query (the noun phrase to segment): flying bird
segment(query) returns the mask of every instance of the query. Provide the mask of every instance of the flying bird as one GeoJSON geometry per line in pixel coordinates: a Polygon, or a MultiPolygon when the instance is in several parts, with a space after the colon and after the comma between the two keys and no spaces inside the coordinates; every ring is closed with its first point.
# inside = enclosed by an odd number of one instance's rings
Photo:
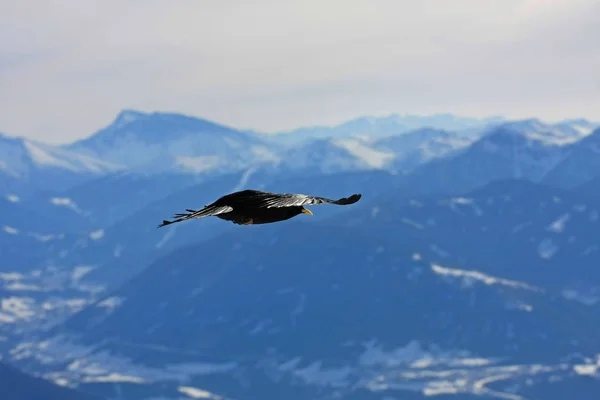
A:
{"type": "Polygon", "coordinates": [[[303,206],[329,203],[339,205],[345,205],[354,204],[361,198],[361,194],[356,194],[336,200],[301,194],[282,194],[253,190],[243,190],[223,196],[212,203],[199,210],[186,209],[187,213],[176,214],[173,221],[163,220],[159,227],[191,219],[213,216],[232,222],[239,225],[264,224],[277,222],[289,219],[303,213],[311,215],[314,214],[303,206]]]}

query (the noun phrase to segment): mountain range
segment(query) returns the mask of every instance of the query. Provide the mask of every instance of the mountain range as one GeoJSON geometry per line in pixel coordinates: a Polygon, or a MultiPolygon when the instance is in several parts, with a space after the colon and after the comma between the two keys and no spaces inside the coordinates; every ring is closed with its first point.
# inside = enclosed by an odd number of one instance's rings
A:
{"type": "MultiPolygon", "coordinates": [[[[502,118],[474,119],[447,115],[364,117],[333,127],[306,128],[275,134],[245,131],[197,118],[172,113],[124,111],[109,126],[78,142],[57,147],[2,135],[0,142],[0,355],[17,368],[55,384],[110,399],[364,399],[534,399],[593,398],[599,391],[600,354],[597,313],[600,306],[599,237],[600,193],[600,125],[579,119],[550,124],[534,119],[511,121],[502,118]],[[335,198],[358,192],[364,196],[355,206],[313,206],[314,214],[271,225],[241,227],[212,218],[156,229],[161,220],[189,208],[203,207],[223,194],[246,188],[311,194],[335,198]]],[[[0,381],[11,374],[0,368],[0,381]]]]}

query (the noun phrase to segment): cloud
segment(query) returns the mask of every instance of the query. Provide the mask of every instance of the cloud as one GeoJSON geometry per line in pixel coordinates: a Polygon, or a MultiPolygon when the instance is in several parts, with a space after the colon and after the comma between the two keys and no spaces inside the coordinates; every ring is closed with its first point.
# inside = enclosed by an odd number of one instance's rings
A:
{"type": "Polygon", "coordinates": [[[572,116],[598,117],[600,52],[597,45],[600,29],[594,16],[600,14],[597,0],[358,0],[298,1],[284,0],[223,0],[216,2],[189,0],[160,1],[156,0],[25,0],[0,6],[0,129],[12,134],[24,135],[54,142],[84,136],[106,124],[123,108],[185,112],[237,126],[268,130],[288,129],[302,124],[331,123],[363,114],[395,112],[453,112],[472,115],[504,114],[517,117],[536,116],[553,119],[572,116]]]}

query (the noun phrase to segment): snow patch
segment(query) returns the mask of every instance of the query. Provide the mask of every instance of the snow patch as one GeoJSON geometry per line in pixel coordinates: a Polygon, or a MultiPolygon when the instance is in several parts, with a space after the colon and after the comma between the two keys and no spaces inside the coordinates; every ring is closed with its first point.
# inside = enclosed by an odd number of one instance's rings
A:
{"type": "Polygon", "coordinates": [[[65,207],[71,209],[77,213],[82,215],[82,211],[77,205],[74,201],[69,198],[61,198],[55,197],[50,199],[50,201],[53,205],[65,207]]]}
{"type": "Polygon", "coordinates": [[[388,152],[379,151],[366,146],[362,141],[354,139],[346,139],[342,140],[333,140],[332,143],[337,146],[343,148],[351,154],[359,159],[369,167],[379,169],[383,168],[391,161],[395,158],[395,154],[388,152]]]}
{"type": "Polygon", "coordinates": [[[3,231],[9,234],[16,235],[19,233],[19,230],[15,228],[8,226],[3,226],[3,231]]]}
{"type": "MultiPolygon", "coordinates": [[[[55,372],[55,378],[67,379],[72,382],[82,381],[97,382],[129,382],[133,383],[169,381],[184,382],[189,380],[196,375],[207,375],[231,372],[238,365],[234,363],[215,364],[196,362],[192,363],[170,364],[158,368],[137,364],[128,358],[99,349],[100,345],[92,346],[85,346],[78,343],[68,336],[58,335],[50,339],[42,342],[22,343],[10,351],[14,359],[21,359],[49,360],[59,368],[59,372],[55,372]],[[67,369],[63,367],[68,364],[67,369]]],[[[137,343],[126,343],[135,347],[137,343]]]]}
{"type": "Polygon", "coordinates": [[[117,296],[113,296],[105,299],[100,302],[97,303],[97,307],[101,307],[107,309],[107,311],[111,312],[113,311],[122,304],[125,300],[125,298],[117,296]]]}
{"type": "Polygon", "coordinates": [[[599,367],[598,365],[590,364],[584,364],[582,365],[575,365],[573,369],[578,375],[587,375],[592,376],[596,375],[597,371],[599,367]]]}
{"type": "Polygon", "coordinates": [[[76,266],[73,270],[72,274],[71,275],[71,279],[74,281],[78,281],[90,272],[95,269],[95,267],[89,266],[76,266]]]}
{"type": "Polygon", "coordinates": [[[121,166],[102,161],[79,153],[69,151],[45,144],[35,143],[27,140],[23,142],[26,150],[33,163],[42,166],[55,167],[65,169],[76,173],[87,172],[98,173],[116,171],[122,168],[121,166]]]}
{"type": "Polygon", "coordinates": [[[113,373],[103,376],[88,376],[84,377],[82,381],[86,383],[109,383],[107,382],[116,383],[125,383],[142,384],[146,382],[146,380],[142,378],[133,376],[122,375],[117,373],[113,373]]]}
{"type": "Polygon", "coordinates": [[[496,360],[476,357],[472,357],[469,351],[463,350],[455,350],[443,351],[433,345],[432,350],[427,350],[423,348],[418,340],[412,340],[403,347],[398,347],[389,351],[385,351],[381,345],[377,345],[377,341],[373,340],[363,344],[365,348],[364,352],[359,356],[359,364],[364,367],[389,368],[393,368],[406,367],[419,370],[423,370],[431,367],[443,365],[450,367],[456,367],[460,368],[471,367],[480,367],[489,365],[496,362],[496,360]]]}
{"type": "Polygon", "coordinates": [[[55,239],[60,239],[64,238],[64,235],[54,235],[50,234],[44,235],[33,233],[28,234],[41,242],[46,242],[55,239]]]}
{"type": "Polygon", "coordinates": [[[553,231],[554,232],[559,233],[563,232],[565,228],[566,222],[568,222],[571,217],[570,213],[566,213],[553,222],[551,224],[548,228],[549,231],[553,231]]]}
{"type": "Polygon", "coordinates": [[[39,165],[44,165],[56,167],[59,167],[73,171],[78,171],[75,167],[65,160],[57,157],[52,154],[48,151],[40,146],[29,141],[24,141],[24,145],[31,158],[33,162],[39,165]]]}
{"type": "Polygon", "coordinates": [[[457,197],[458,198],[454,198],[450,199],[449,204],[450,208],[454,211],[462,215],[464,214],[457,209],[456,205],[461,205],[470,206],[473,210],[476,216],[481,216],[483,215],[483,211],[471,198],[457,197]]]}
{"type": "Polygon", "coordinates": [[[429,383],[427,387],[424,388],[423,393],[426,396],[436,396],[444,394],[458,394],[458,389],[454,382],[448,381],[435,381],[429,383]]]}
{"type": "Polygon", "coordinates": [[[99,240],[103,238],[105,234],[104,230],[103,229],[99,229],[99,230],[94,231],[89,234],[89,238],[93,240],[99,240]]]}
{"type": "Polygon", "coordinates": [[[217,396],[216,396],[211,393],[207,391],[187,386],[182,386],[178,388],[179,392],[184,394],[191,398],[198,399],[217,399],[221,397],[217,396]]]}
{"type": "Polygon", "coordinates": [[[20,273],[14,272],[3,272],[5,273],[0,272],[0,280],[11,281],[16,281],[20,280],[24,278],[24,275],[20,273]]]}
{"type": "Polygon", "coordinates": [[[32,298],[26,297],[21,297],[11,296],[13,297],[4,298],[0,300],[0,310],[6,315],[12,316],[15,319],[21,319],[26,320],[30,318],[35,316],[35,312],[32,308],[36,301],[32,298]]]}
{"type": "Polygon", "coordinates": [[[209,171],[223,164],[223,160],[217,156],[175,156],[175,163],[176,165],[194,173],[200,173],[209,171]]]}
{"type": "Polygon", "coordinates": [[[478,271],[447,268],[433,263],[431,266],[432,271],[439,275],[462,278],[464,284],[469,287],[472,286],[475,281],[481,282],[489,286],[494,285],[500,285],[540,292],[542,290],[540,289],[522,282],[509,280],[484,274],[478,271]]]}
{"type": "Polygon", "coordinates": [[[256,157],[258,162],[276,163],[280,163],[280,158],[268,148],[264,146],[252,146],[250,150],[256,157]]]}

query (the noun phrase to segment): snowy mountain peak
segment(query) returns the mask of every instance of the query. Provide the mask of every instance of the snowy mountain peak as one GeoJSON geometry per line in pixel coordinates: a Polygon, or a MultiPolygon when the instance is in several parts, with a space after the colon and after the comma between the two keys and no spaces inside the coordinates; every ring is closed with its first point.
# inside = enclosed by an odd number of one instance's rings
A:
{"type": "Polygon", "coordinates": [[[130,123],[135,121],[140,118],[143,118],[147,116],[147,114],[139,111],[125,109],[120,112],[115,119],[112,125],[116,127],[122,127],[130,123]]]}
{"type": "Polygon", "coordinates": [[[317,126],[305,127],[290,131],[268,135],[272,139],[287,144],[295,144],[317,139],[332,138],[340,139],[362,137],[373,139],[399,135],[422,128],[438,129],[450,131],[459,132],[464,135],[477,136],[488,126],[495,126],[504,121],[504,117],[473,118],[458,116],[450,114],[416,115],[394,113],[389,115],[379,116],[366,116],[355,118],[334,126],[317,126]]]}
{"type": "Polygon", "coordinates": [[[33,170],[48,168],[67,171],[74,173],[104,173],[118,170],[119,166],[97,159],[66,150],[58,147],[22,138],[15,138],[4,136],[0,136],[0,169],[9,175],[16,177],[23,177],[31,174],[33,170]]]}
{"type": "Polygon", "coordinates": [[[266,144],[251,134],[203,119],[180,114],[160,112],[145,113],[124,109],[117,117],[113,123],[87,138],[66,146],[71,150],[122,165],[135,172],[152,173],[170,171],[178,171],[190,173],[205,173],[217,170],[224,171],[245,167],[248,163],[261,162],[266,157],[272,160],[273,156],[266,144]]]}
{"type": "Polygon", "coordinates": [[[123,110],[118,114],[113,123],[82,140],[76,142],[66,147],[77,149],[92,150],[99,147],[110,147],[123,140],[132,141],[130,140],[142,141],[146,143],[157,143],[180,138],[190,135],[221,135],[225,134],[238,137],[245,137],[250,136],[231,128],[210,121],[181,114],[158,112],[146,113],[130,110],[123,110]]]}
{"type": "Polygon", "coordinates": [[[488,131],[488,136],[494,136],[497,141],[502,136],[513,136],[509,139],[513,141],[519,138],[524,139],[528,143],[534,141],[545,145],[556,146],[562,146],[576,142],[591,133],[591,129],[576,123],[571,123],[565,122],[557,124],[551,124],[545,123],[536,118],[522,120],[512,121],[504,123],[488,131]]]}
{"type": "Polygon", "coordinates": [[[121,170],[121,166],[92,156],[79,153],[55,146],[26,139],[0,136],[0,186],[3,190],[12,192],[16,196],[26,196],[38,190],[61,190],[108,173],[112,173],[121,170]]]}

